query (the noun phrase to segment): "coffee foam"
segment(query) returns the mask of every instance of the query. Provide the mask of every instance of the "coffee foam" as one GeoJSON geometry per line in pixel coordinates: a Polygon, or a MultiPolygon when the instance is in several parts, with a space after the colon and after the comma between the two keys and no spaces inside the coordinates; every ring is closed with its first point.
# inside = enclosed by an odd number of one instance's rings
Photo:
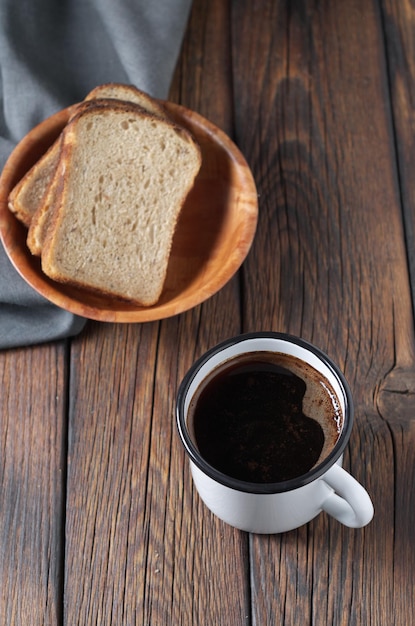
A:
{"type": "Polygon", "coordinates": [[[306,384],[306,391],[303,400],[303,413],[317,421],[320,425],[324,433],[325,442],[321,453],[316,465],[319,465],[331,452],[339,438],[342,431],[344,419],[339,399],[333,388],[325,376],[306,363],[292,356],[282,354],[272,361],[284,367],[303,379],[306,384]]]}

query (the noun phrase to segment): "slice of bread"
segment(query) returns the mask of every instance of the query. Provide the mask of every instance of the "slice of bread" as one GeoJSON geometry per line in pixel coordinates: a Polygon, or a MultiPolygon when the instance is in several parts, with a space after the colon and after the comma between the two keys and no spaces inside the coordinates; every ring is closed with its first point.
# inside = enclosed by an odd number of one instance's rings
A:
{"type": "MultiPolygon", "coordinates": [[[[15,209],[17,217],[23,221],[20,216],[24,216],[24,224],[29,227],[27,244],[32,254],[40,256],[44,238],[49,222],[48,214],[56,194],[57,185],[52,182],[59,156],[59,138],[52,147],[32,169],[20,183],[13,196],[9,200],[15,208],[19,210],[19,215],[15,209]],[[53,164],[50,159],[54,159],[53,164]]],[[[167,114],[161,103],[132,85],[127,85],[116,83],[108,83],[95,88],[88,94],[83,102],[77,106],[74,112],[79,112],[81,106],[85,108],[94,105],[98,100],[100,104],[111,106],[113,100],[131,102],[139,105],[146,110],[162,118],[168,118],[167,114]]]]}
{"type": "Polygon", "coordinates": [[[168,118],[167,112],[163,106],[162,103],[136,87],[128,84],[112,83],[107,83],[96,87],[86,96],[85,101],[89,101],[95,99],[113,99],[120,100],[137,104],[146,110],[162,118],[168,118]]]}
{"type": "MultiPolygon", "coordinates": [[[[24,176],[14,188],[9,196],[9,208],[28,228],[37,209],[43,205],[49,185],[54,174],[59,156],[59,138],[51,147],[24,176]]],[[[132,85],[126,85],[118,83],[108,83],[94,88],[86,97],[81,106],[87,106],[94,100],[98,99],[103,100],[108,104],[113,100],[123,100],[135,103],[152,113],[164,118],[168,117],[167,113],[161,103],[144,92],[132,85]]],[[[30,237],[32,244],[35,239],[39,239],[39,234],[30,237]]],[[[75,114],[81,105],[74,105],[73,115],[75,114]]]]}
{"type": "Polygon", "coordinates": [[[19,220],[29,227],[34,214],[42,202],[50,181],[52,178],[56,168],[59,156],[59,141],[55,141],[45,154],[41,158],[25,175],[13,189],[9,195],[8,204],[10,210],[14,213],[19,220]]]}
{"type": "Polygon", "coordinates": [[[174,230],[181,208],[201,165],[201,150],[187,131],[167,120],[144,111],[140,106],[119,102],[109,107],[100,105],[97,99],[95,105],[77,113],[63,131],[61,154],[55,176],[61,181],[61,187],[54,204],[41,255],[43,271],[52,279],[91,289],[145,306],[153,305],[159,299],[164,283],[174,230]]]}
{"type": "MultiPolygon", "coordinates": [[[[40,256],[42,251],[44,239],[46,235],[51,215],[55,202],[57,199],[60,186],[60,180],[58,175],[56,174],[57,168],[54,175],[53,175],[42,200],[41,204],[33,216],[28,229],[27,242],[29,249],[33,255],[40,256]]],[[[60,154],[60,145],[58,146],[58,154],[60,154]]]]}

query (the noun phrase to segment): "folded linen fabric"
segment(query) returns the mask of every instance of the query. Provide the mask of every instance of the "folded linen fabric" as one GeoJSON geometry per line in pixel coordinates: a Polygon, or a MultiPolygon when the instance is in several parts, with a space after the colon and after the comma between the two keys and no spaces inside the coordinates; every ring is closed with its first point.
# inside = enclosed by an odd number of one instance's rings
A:
{"type": "MultiPolygon", "coordinates": [[[[14,146],[31,128],[56,111],[84,98],[89,91],[97,85],[109,82],[120,82],[133,84],[156,97],[166,98],[179,52],[191,5],[191,0],[74,0],[64,3],[59,0],[19,0],[2,0],[0,7],[0,163],[1,169],[14,146]]],[[[34,292],[16,272],[0,245],[0,349],[34,344],[74,335],[83,328],[85,320],[56,307],[34,292]]]]}

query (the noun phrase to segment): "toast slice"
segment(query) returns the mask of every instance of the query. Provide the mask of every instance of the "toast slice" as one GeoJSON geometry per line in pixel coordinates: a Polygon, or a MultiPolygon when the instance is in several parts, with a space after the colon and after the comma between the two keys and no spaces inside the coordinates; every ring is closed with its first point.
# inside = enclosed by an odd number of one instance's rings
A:
{"type": "Polygon", "coordinates": [[[107,83],[96,87],[86,96],[85,101],[88,101],[96,99],[112,99],[135,103],[151,113],[162,118],[168,118],[167,112],[160,101],[157,100],[133,85],[117,83],[107,83]]]}
{"type": "MultiPolygon", "coordinates": [[[[55,198],[57,185],[53,182],[53,178],[59,157],[60,143],[58,139],[50,150],[51,154],[46,153],[27,176],[26,180],[19,183],[20,189],[16,189],[14,196],[8,200],[16,207],[16,216],[24,216],[24,223],[29,228],[27,240],[27,244],[32,254],[40,256],[43,244],[43,240],[49,223],[49,218],[48,214],[55,198]]],[[[93,106],[98,100],[100,104],[111,106],[114,100],[134,103],[157,116],[164,118],[168,117],[167,113],[161,103],[132,85],[127,85],[116,83],[108,83],[97,87],[93,89],[75,111],[79,111],[81,107],[93,106]]]]}
{"type": "MultiPolygon", "coordinates": [[[[10,193],[8,205],[10,210],[29,228],[32,219],[38,208],[44,203],[50,182],[54,174],[59,156],[59,138],[30,170],[23,177],[10,193]]],[[[111,104],[112,100],[123,100],[135,103],[152,113],[167,119],[167,113],[161,103],[144,92],[134,86],[117,83],[108,83],[96,87],[87,95],[83,103],[90,103],[96,99],[104,100],[107,104],[111,104]]],[[[74,105],[74,115],[81,105],[74,105]]],[[[36,235],[31,238],[32,242],[40,237],[36,235]]]]}
{"type": "Polygon", "coordinates": [[[33,216],[40,205],[46,193],[49,183],[52,178],[55,171],[59,157],[59,141],[55,141],[45,154],[32,167],[12,190],[9,196],[8,203],[8,207],[25,226],[29,227],[31,223],[33,216]]]}
{"type": "Polygon", "coordinates": [[[77,113],[63,131],[61,155],[55,176],[61,181],[62,185],[54,205],[42,250],[42,269],[50,278],[146,306],[154,304],[160,297],[166,274],[174,230],[181,209],[201,165],[200,149],[190,134],[170,121],[151,114],[136,105],[119,102],[110,107],[100,105],[97,99],[95,105],[77,113]]]}
{"type": "MultiPolygon", "coordinates": [[[[55,201],[57,200],[60,187],[60,181],[55,171],[54,175],[53,175],[42,200],[41,204],[33,216],[29,226],[27,238],[27,246],[33,255],[40,256],[42,251],[44,240],[50,220],[55,201]]],[[[60,145],[58,145],[58,155],[60,152],[60,145]]]]}

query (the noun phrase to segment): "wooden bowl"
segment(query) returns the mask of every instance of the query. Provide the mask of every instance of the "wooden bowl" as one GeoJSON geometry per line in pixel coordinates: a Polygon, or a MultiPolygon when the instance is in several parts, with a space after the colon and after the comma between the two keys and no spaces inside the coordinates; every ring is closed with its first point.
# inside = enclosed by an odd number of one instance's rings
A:
{"type": "Polygon", "coordinates": [[[142,322],[158,320],[181,313],[203,302],[223,287],[241,266],[251,246],[256,229],[258,208],[256,187],[250,170],[242,154],[225,133],[200,115],[176,104],[165,102],[165,106],[172,117],[191,131],[200,144],[203,158],[200,172],[182,210],[175,232],[164,289],[158,303],[149,307],[140,307],[105,296],[100,296],[53,281],[42,272],[39,258],[32,256],[26,245],[27,230],[8,209],[8,195],[12,188],[53,142],[67,122],[72,108],[65,109],[46,119],[27,134],[10,155],[0,178],[0,234],[5,250],[16,269],[35,290],[56,305],[80,316],[102,321],[125,322],[142,322]]]}

